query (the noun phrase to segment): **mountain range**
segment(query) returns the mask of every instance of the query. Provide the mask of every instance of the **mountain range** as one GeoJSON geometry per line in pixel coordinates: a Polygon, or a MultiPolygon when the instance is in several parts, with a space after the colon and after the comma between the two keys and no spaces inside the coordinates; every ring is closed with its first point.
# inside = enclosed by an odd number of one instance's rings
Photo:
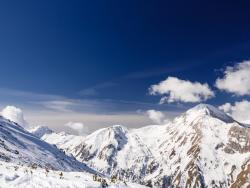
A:
{"type": "Polygon", "coordinates": [[[90,168],[108,177],[115,177],[120,180],[134,182],[148,186],[163,187],[233,187],[250,187],[250,126],[238,122],[228,115],[214,107],[206,104],[201,104],[194,107],[177,117],[172,121],[164,125],[156,125],[148,126],[137,129],[129,129],[121,125],[117,125],[98,130],[86,136],[76,136],[64,133],[56,133],[48,128],[44,127],[37,127],[30,132],[38,138],[60,149],[78,161],[85,164],[90,168]]]}

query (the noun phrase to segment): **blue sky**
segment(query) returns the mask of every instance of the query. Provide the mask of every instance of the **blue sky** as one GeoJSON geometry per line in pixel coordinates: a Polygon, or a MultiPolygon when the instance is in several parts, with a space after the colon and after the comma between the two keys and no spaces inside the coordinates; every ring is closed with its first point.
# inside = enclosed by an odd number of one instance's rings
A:
{"type": "MultiPolygon", "coordinates": [[[[179,101],[169,102],[159,105],[160,96],[151,96],[148,90],[151,85],[157,84],[170,76],[192,82],[207,83],[211,90],[215,93],[215,97],[209,97],[205,102],[218,106],[228,102],[232,103],[249,99],[248,94],[238,95],[234,92],[226,92],[214,86],[217,78],[222,77],[226,67],[234,67],[238,64],[249,59],[250,40],[249,3],[242,1],[190,1],[186,2],[174,1],[50,1],[4,1],[0,2],[0,63],[1,67],[0,82],[1,95],[0,93],[1,106],[10,105],[18,106],[27,111],[24,115],[33,114],[31,123],[48,123],[43,120],[37,119],[38,114],[49,110],[60,113],[67,111],[95,115],[119,115],[116,121],[108,121],[104,120],[97,125],[95,121],[87,122],[90,126],[99,127],[103,124],[118,123],[123,114],[128,119],[128,114],[138,114],[137,120],[121,121],[131,127],[151,122],[139,113],[152,109],[166,111],[168,116],[173,116],[174,112],[178,113],[200,102],[187,102],[179,101]]],[[[86,121],[82,117],[79,121],[86,121]]],[[[64,122],[60,121],[59,125],[64,122]]]]}

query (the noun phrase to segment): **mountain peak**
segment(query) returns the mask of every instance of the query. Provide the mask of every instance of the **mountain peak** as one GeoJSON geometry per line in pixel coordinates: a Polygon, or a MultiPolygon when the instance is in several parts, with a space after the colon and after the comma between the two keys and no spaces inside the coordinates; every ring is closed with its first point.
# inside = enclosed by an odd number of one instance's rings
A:
{"type": "Polygon", "coordinates": [[[111,126],[108,128],[116,132],[122,132],[126,133],[127,132],[127,128],[121,125],[115,125],[111,126]]]}
{"type": "Polygon", "coordinates": [[[36,127],[31,130],[30,131],[30,132],[39,138],[43,137],[45,134],[50,134],[54,132],[54,131],[49,128],[50,127],[44,126],[38,126],[36,127]]]}
{"type": "Polygon", "coordinates": [[[205,115],[220,119],[221,120],[226,122],[229,123],[234,121],[233,118],[228,115],[224,112],[213,106],[208,104],[199,104],[194,107],[190,109],[185,113],[188,115],[203,116],[205,115]]]}
{"type": "Polygon", "coordinates": [[[219,111],[215,106],[208,104],[200,103],[202,104],[199,104],[190,109],[191,110],[202,111],[206,111],[207,113],[212,112],[218,112],[219,111]]]}

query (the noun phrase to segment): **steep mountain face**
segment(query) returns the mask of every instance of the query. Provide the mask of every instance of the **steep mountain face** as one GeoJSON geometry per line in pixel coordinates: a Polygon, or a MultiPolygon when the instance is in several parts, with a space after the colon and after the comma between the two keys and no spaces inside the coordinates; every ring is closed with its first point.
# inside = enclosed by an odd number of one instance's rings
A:
{"type": "Polygon", "coordinates": [[[153,173],[159,166],[149,149],[136,134],[129,133],[129,131],[124,127],[117,125],[111,127],[99,130],[90,135],[86,137],[84,141],[74,149],[73,154],[79,161],[86,162],[90,166],[105,174],[115,176],[122,179],[130,180],[138,182],[142,182],[144,178],[147,174],[153,173]]]}
{"type": "Polygon", "coordinates": [[[233,187],[250,186],[250,173],[249,169],[250,165],[250,129],[240,124],[222,112],[209,105],[199,105],[185,113],[166,126],[165,138],[159,143],[155,149],[155,152],[159,152],[161,157],[159,160],[162,161],[163,170],[159,172],[157,176],[153,178],[154,182],[159,185],[163,182],[174,187],[233,187]]]}
{"type": "Polygon", "coordinates": [[[75,159],[64,154],[64,152],[60,150],[55,146],[53,146],[41,140],[27,131],[17,124],[1,117],[0,118],[0,161],[10,162],[21,165],[30,166],[34,168],[38,167],[57,170],[70,171],[76,171],[87,170],[93,172],[93,170],[89,169],[86,165],[75,160],[75,159]]]}
{"type": "MultiPolygon", "coordinates": [[[[116,175],[123,179],[131,180],[143,184],[148,184],[149,182],[158,187],[164,186],[177,187],[245,187],[250,186],[250,130],[249,126],[241,124],[234,120],[229,116],[210,105],[201,104],[189,110],[166,125],[158,126],[150,126],[132,130],[128,130],[121,126],[115,126],[99,130],[89,135],[78,143],[71,144],[68,151],[80,161],[86,163],[92,167],[108,175],[116,175]]],[[[65,143],[61,146],[57,143],[60,148],[67,149],[65,143]]],[[[52,136],[49,141],[52,142],[52,136]]]]}
{"type": "Polygon", "coordinates": [[[157,163],[149,148],[145,145],[137,134],[131,133],[123,126],[116,125],[108,128],[101,129],[85,137],[67,134],[63,132],[59,133],[56,133],[52,131],[48,131],[46,127],[37,127],[30,132],[41,137],[41,139],[62,149],[69,155],[73,155],[77,160],[84,163],[100,172],[109,176],[115,176],[123,180],[132,181],[142,183],[144,178],[147,174],[153,173],[159,167],[159,163],[157,163]],[[43,132],[44,134],[40,133],[43,132]]]}

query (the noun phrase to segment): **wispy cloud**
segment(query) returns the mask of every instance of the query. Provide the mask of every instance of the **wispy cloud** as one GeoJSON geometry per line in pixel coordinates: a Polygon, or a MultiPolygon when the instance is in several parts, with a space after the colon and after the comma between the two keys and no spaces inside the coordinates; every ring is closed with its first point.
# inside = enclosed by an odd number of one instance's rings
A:
{"type": "Polygon", "coordinates": [[[98,84],[94,86],[84,89],[79,92],[79,95],[84,96],[94,96],[98,95],[101,90],[117,86],[119,84],[112,82],[103,82],[105,83],[98,84]]]}
{"type": "Polygon", "coordinates": [[[115,114],[104,114],[88,113],[74,112],[65,113],[59,112],[43,111],[42,113],[38,112],[30,111],[26,111],[25,116],[30,125],[45,125],[55,130],[60,131],[64,131],[72,133],[72,128],[63,126],[69,122],[81,122],[88,128],[89,132],[91,132],[97,129],[114,125],[118,124],[123,125],[129,128],[138,128],[142,126],[151,125],[152,123],[145,114],[139,114],[135,112],[134,113],[130,112],[119,112],[115,114]]]}
{"type": "Polygon", "coordinates": [[[53,101],[48,101],[38,102],[42,105],[47,108],[55,111],[64,112],[70,112],[72,111],[72,107],[73,107],[78,104],[74,101],[64,100],[58,101],[60,100],[57,100],[53,101]]]}
{"type": "Polygon", "coordinates": [[[33,92],[8,89],[0,89],[0,107],[3,108],[8,105],[13,105],[20,107],[24,110],[26,119],[30,126],[41,125],[46,125],[53,129],[60,131],[67,131],[73,133],[72,128],[65,126],[63,126],[69,122],[81,122],[92,131],[104,127],[116,124],[121,124],[131,128],[133,128],[153,124],[145,113],[136,113],[137,109],[143,109],[144,111],[148,109],[155,109],[159,108],[159,105],[153,103],[137,101],[116,100],[108,99],[85,99],[69,98],[64,96],[49,94],[44,94],[33,92]]]}
{"type": "Polygon", "coordinates": [[[29,101],[34,100],[52,100],[59,99],[57,100],[64,99],[66,98],[64,97],[59,95],[49,94],[39,93],[35,92],[27,91],[12,89],[4,88],[0,88],[0,96],[3,97],[7,96],[10,97],[14,97],[26,99],[29,99],[29,101]]]}

